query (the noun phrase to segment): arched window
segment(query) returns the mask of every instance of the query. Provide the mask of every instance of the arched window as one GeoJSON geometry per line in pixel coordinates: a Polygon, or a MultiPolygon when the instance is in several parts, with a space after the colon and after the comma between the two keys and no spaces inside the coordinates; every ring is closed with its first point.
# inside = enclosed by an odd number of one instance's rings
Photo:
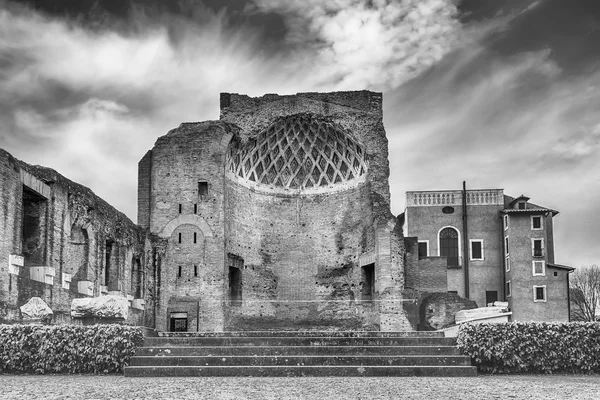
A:
{"type": "Polygon", "coordinates": [[[459,266],[459,245],[458,232],[453,228],[448,227],[441,230],[439,234],[440,256],[447,256],[447,266],[459,266]]]}

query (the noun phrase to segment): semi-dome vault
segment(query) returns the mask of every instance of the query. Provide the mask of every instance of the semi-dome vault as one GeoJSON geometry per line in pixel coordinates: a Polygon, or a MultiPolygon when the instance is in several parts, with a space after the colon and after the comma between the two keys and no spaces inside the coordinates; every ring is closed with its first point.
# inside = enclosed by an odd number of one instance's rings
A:
{"type": "Polygon", "coordinates": [[[366,173],[367,167],[365,152],[361,145],[340,127],[327,120],[306,114],[298,114],[277,120],[255,138],[243,144],[238,141],[233,142],[228,152],[227,171],[240,181],[278,188],[301,190],[337,185],[360,177],[366,173]]]}

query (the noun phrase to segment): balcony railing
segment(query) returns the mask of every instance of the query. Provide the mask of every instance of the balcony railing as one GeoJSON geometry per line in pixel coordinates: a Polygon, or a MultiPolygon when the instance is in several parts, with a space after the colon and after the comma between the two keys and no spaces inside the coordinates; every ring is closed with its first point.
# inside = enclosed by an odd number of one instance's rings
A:
{"type": "MultiPolygon", "coordinates": [[[[455,191],[435,191],[413,192],[406,192],[406,206],[458,206],[462,205],[463,197],[463,192],[459,190],[455,191]]],[[[467,190],[466,195],[467,205],[504,205],[503,189],[491,189],[489,190],[467,190]]]]}

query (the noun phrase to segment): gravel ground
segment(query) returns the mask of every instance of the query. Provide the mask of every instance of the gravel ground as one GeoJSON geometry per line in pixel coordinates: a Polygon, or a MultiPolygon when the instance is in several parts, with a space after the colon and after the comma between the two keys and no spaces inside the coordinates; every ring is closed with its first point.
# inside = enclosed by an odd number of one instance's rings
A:
{"type": "Polygon", "coordinates": [[[435,400],[440,399],[600,399],[600,376],[547,375],[543,376],[481,376],[473,378],[430,378],[426,377],[374,378],[229,378],[128,378],[120,376],[65,375],[0,375],[0,399],[212,399],[415,399],[435,400]]]}

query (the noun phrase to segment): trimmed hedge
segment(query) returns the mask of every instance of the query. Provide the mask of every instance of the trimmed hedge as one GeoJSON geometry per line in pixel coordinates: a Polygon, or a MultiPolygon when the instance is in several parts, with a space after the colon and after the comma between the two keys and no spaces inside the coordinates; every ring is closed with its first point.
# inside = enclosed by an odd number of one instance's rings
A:
{"type": "Polygon", "coordinates": [[[481,372],[494,373],[600,373],[600,323],[535,323],[513,322],[511,323],[495,323],[465,324],[460,327],[457,340],[459,349],[466,355],[470,356],[481,372]]]}
{"type": "Polygon", "coordinates": [[[89,326],[69,325],[48,326],[36,325],[0,325],[0,372],[5,373],[95,373],[120,373],[128,363],[136,348],[142,344],[143,340],[142,328],[138,327],[122,325],[93,325],[89,326]]]}

